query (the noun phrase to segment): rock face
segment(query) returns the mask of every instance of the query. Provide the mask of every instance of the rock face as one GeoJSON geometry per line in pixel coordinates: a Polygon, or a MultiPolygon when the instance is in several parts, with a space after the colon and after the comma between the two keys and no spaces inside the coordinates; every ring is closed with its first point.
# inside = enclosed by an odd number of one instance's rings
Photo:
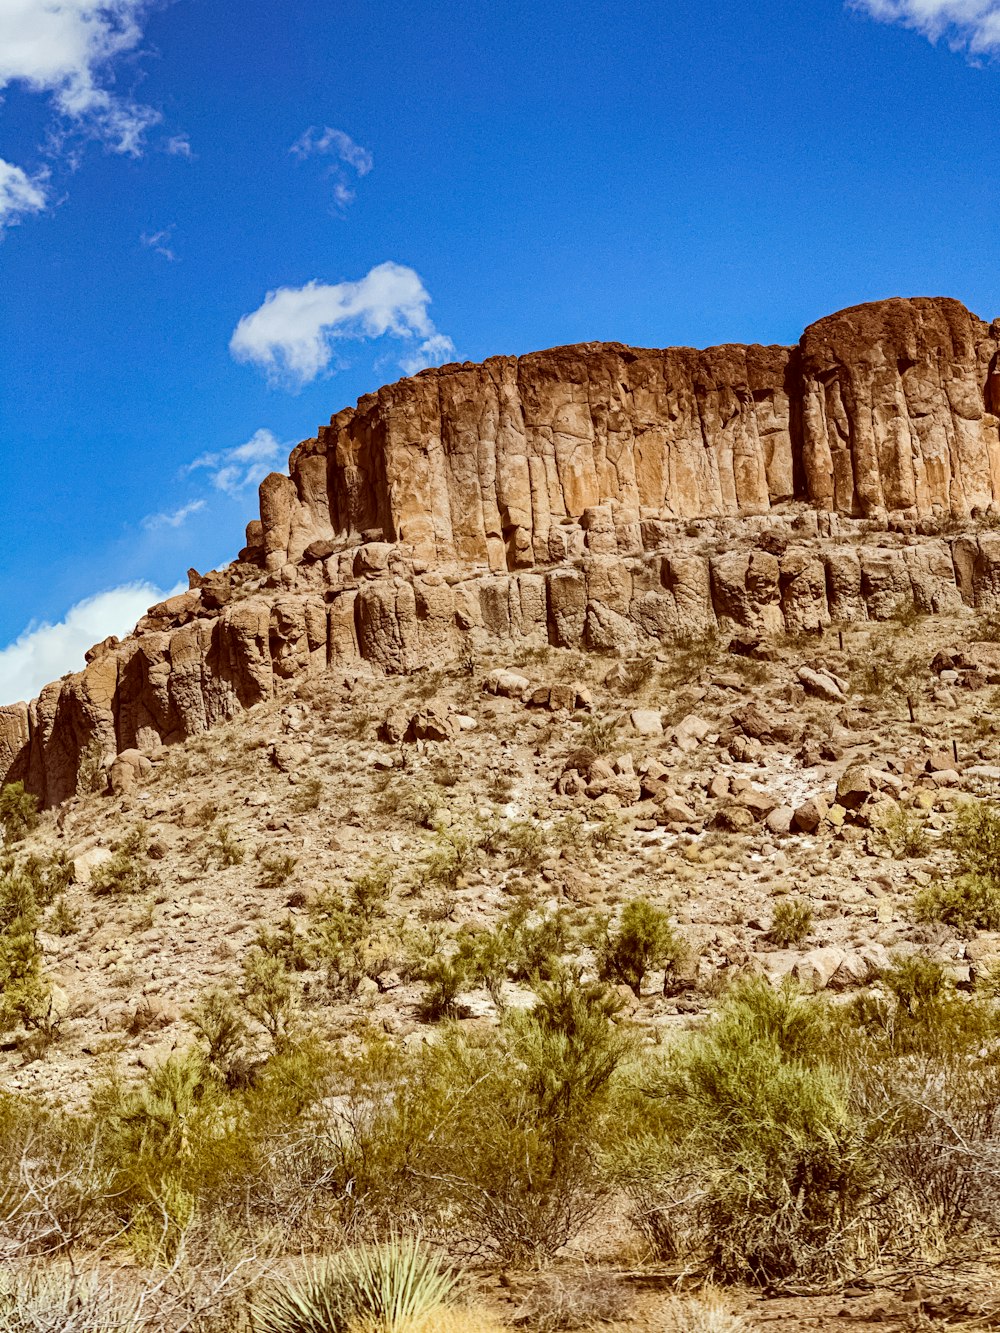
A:
{"type": "Polygon", "coordinates": [[[975,521],[1000,507],[1000,319],[989,326],[953,300],[920,298],[855,307],[810,326],[797,346],[651,350],[597,343],[427,370],[360,399],[292,452],[288,476],[272,473],[260,487],[260,518],[248,524],[246,546],[230,569],[203,577],[191,571],[191,591],[151,609],[128,640],[95,646],[82,672],[46,687],[36,701],[0,709],[0,781],[21,778],[49,805],[74,793],[83,752],[108,758],[188,737],[275,695],[285,683],[331,669],[403,672],[463,659],[499,640],[629,653],[655,642],[716,629],[757,633],[817,631],[833,621],[889,618],[902,604],[930,612],[969,606],[1000,610],[1000,538],[975,521]]]}

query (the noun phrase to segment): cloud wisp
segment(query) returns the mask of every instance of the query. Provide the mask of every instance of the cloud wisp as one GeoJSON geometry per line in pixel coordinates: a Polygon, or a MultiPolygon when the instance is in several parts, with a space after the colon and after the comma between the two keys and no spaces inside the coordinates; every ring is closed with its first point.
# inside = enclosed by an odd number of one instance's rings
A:
{"type": "Polygon", "coordinates": [[[179,258],[172,247],[172,235],[174,228],[172,223],[171,225],[157,232],[145,232],[141,234],[140,241],[142,245],[165,258],[170,262],[179,262],[179,258]]]}
{"type": "Polygon", "coordinates": [[[67,673],[83,669],[85,652],[92,646],[110,635],[122,636],[128,633],[149,607],[180,591],[182,586],[166,592],[147,582],[134,582],[107,590],[78,602],[59,623],[33,623],[11,644],[0,650],[0,704],[32,699],[44,685],[67,673]]]}
{"type": "Polygon", "coordinates": [[[324,173],[333,183],[333,203],[337,212],[342,213],[356,197],[353,181],[367,176],[374,167],[374,159],[371,151],[358,144],[344,131],[329,127],[319,128],[311,125],[290,148],[290,153],[301,161],[316,156],[333,157],[338,160],[324,173]]]}
{"type": "Polygon", "coordinates": [[[0,227],[15,225],[24,217],[44,211],[48,203],[47,178],[43,172],[31,177],[20,167],[0,159],[0,227]]]}
{"type": "MultiPolygon", "coordinates": [[[[0,92],[14,84],[47,99],[55,117],[47,136],[47,153],[75,164],[81,140],[97,141],[112,153],[138,158],[143,152],[148,131],[162,120],[161,113],[116,88],[116,73],[139,52],[143,38],[143,24],[153,0],[0,0],[0,92]]],[[[0,160],[0,228],[33,213],[42,213],[51,201],[43,174],[0,160]]],[[[186,136],[177,134],[167,142],[166,151],[178,155],[191,155],[186,136]]]]}
{"type": "Polygon", "coordinates": [[[298,288],[285,287],[269,292],[259,309],[241,318],[230,340],[230,352],[236,361],[251,364],[264,373],[271,384],[298,390],[329,370],[337,339],[369,340],[389,336],[409,344],[400,363],[408,375],[427,365],[441,364],[455,354],[451,339],[437,330],[427,311],[431,299],[418,274],[411,268],[388,261],[375,267],[359,281],[328,284],[314,280],[298,288]]]}
{"type": "Polygon", "coordinates": [[[141,525],[145,531],[152,532],[168,529],[176,530],[183,526],[191,516],[203,510],[206,504],[205,499],[195,499],[172,511],[166,511],[148,515],[142,519],[141,525]]]}
{"type": "Polygon", "coordinates": [[[943,39],[955,50],[964,51],[973,58],[1000,55],[1000,0],[848,0],[849,7],[868,14],[880,22],[901,24],[920,33],[933,42],[943,39]]]}
{"type": "MultiPolygon", "coordinates": [[[[248,442],[230,449],[204,454],[184,469],[189,472],[200,469],[208,469],[213,487],[234,498],[239,498],[250,488],[256,486],[271,472],[277,470],[276,465],[288,451],[287,445],[283,445],[269,429],[258,429],[248,442]]],[[[205,502],[194,502],[200,507],[205,502]]]]}

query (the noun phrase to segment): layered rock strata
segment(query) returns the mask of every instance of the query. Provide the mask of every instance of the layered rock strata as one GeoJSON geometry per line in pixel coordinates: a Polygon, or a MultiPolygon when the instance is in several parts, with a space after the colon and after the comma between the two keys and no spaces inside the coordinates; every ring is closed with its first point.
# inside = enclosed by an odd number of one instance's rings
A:
{"type": "Polygon", "coordinates": [[[988,326],[954,300],[890,300],[841,312],[810,327],[797,346],[650,350],[595,343],[424,371],[363,398],[292,452],[288,476],[273,473],[261,485],[260,510],[236,564],[192,581],[191,591],[151,610],[128,640],[91,649],[85,670],[47,687],[35,702],[0,709],[0,777],[21,778],[50,805],[75,792],[82,755],[150,749],[188,737],[275,695],[286,682],[331,669],[407,672],[512,645],[546,644],[627,653],[709,629],[800,633],[836,622],[889,618],[905,605],[929,612],[971,607],[1000,611],[1000,539],[989,527],[1000,506],[1000,319],[988,326]]]}

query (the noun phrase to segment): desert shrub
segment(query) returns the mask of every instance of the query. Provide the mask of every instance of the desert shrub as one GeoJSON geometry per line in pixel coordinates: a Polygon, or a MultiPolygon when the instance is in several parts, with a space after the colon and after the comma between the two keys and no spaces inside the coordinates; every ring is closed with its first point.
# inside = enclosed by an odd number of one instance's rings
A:
{"type": "Polygon", "coordinates": [[[157,884],[158,878],[148,863],[148,842],[145,830],[142,826],[136,826],[121,839],[112,844],[112,858],[94,868],[91,876],[90,887],[95,894],[116,896],[135,895],[149,891],[157,884]]]}
{"type": "Polygon", "coordinates": [[[732,1310],[723,1297],[717,1291],[707,1290],[696,1294],[672,1297],[666,1307],[663,1333],[742,1333],[748,1326],[744,1318],[732,1310]]]}
{"type": "Polygon", "coordinates": [[[265,926],[258,929],[251,948],[257,949],[264,955],[276,959],[290,972],[302,972],[309,969],[312,959],[312,951],[307,936],[300,931],[294,918],[288,913],[274,929],[265,926]]]}
{"type": "MultiPolygon", "coordinates": [[[[270,1227],[280,1220],[275,1209],[287,1209],[290,1226],[307,1211],[302,1193],[310,1177],[310,1163],[287,1153],[291,1144],[316,1137],[318,1111],[328,1090],[329,1058],[326,1047],[307,1037],[256,1063],[248,1080],[225,1080],[213,1066],[203,1045],[178,1052],[127,1084],[114,1069],[97,1082],[92,1093],[87,1124],[91,1146],[88,1152],[104,1175],[102,1202],[109,1225],[144,1262],[175,1261],[192,1229],[215,1220],[244,1233],[258,1219],[270,1227]]],[[[216,1021],[203,1014],[205,1029],[218,1036],[216,1021]]],[[[238,1047],[238,1040],[227,1047],[230,1058],[238,1047]]]]}
{"type": "MultiPolygon", "coordinates": [[[[669,914],[640,897],[624,904],[617,926],[613,929],[606,920],[597,955],[598,973],[603,980],[626,984],[639,998],[643,981],[650,970],[663,967],[668,973],[681,962],[686,952],[670,924],[669,914]]],[[[669,983],[665,980],[665,992],[669,983]]]]}
{"type": "Polygon", "coordinates": [[[243,960],[239,999],[244,1010],[267,1034],[275,1050],[279,1050],[288,1044],[297,1015],[299,994],[298,987],[281,959],[265,952],[258,947],[252,947],[243,960]]]}
{"type": "Polygon", "coordinates": [[[675,1189],[678,1176],[686,1176],[690,1229],[700,1237],[709,1271],[726,1280],[747,1280],[764,1283],[836,1272],[849,1254],[851,1232],[868,1198],[872,1169],[865,1129],[852,1112],[847,1084],[839,1072],[820,1058],[830,1023],[824,1007],[787,989],[775,991],[764,981],[735,985],[704,1032],[693,1035],[669,1055],[653,1092],[666,1100],[669,1137],[673,1145],[684,1141],[686,1162],[671,1161],[675,1189]]]}
{"type": "Polygon", "coordinates": [[[547,832],[537,823],[529,820],[511,821],[504,827],[500,835],[501,843],[512,866],[522,869],[530,873],[537,873],[551,854],[547,832]]]}
{"type": "Polygon", "coordinates": [[[334,1259],[312,1266],[297,1282],[276,1287],[262,1297],[253,1312],[254,1328],[260,1333],[350,1333],[361,1328],[376,1333],[399,1333],[428,1326],[423,1321],[454,1298],[458,1282],[417,1239],[396,1239],[387,1244],[345,1251],[334,1259]]]}
{"type": "Polygon", "coordinates": [[[395,867],[386,860],[375,859],[364,873],[353,878],[349,884],[348,899],[351,909],[369,926],[386,915],[388,903],[392,893],[396,874],[395,867]]]}
{"type": "Polygon", "coordinates": [[[851,1029],[862,1032],[868,1041],[896,1056],[923,1056],[940,1065],[955,1060],[966,1064],[981,1048],[990,1046],[1000,1031],[996,1003],[987,995],[963,995],[940,963],[919,953],[896,958],[880,978],[882,994],[861,994],[845,1012],[843,1020],[851,1029]]]}
{"type": "Polygon", "coordinates": [[[1000,930],[1000,881],[973,875],[966,875],[949,881],[937,881],[920,890],[914,897],[913,906],[914,915],[918,921],[938,921],[951,926],[963,934],[972,935],[978,930],[1000,930]]]}
{"type": "Polygon", "coordinates": [[[320,894],[310,908],[310,922],[306,945],[311,965],[324,971],[328,993],[334,998],[344,998],[353,995],[364,977],[375,977],[393,965],[395,954],[401,951],[401,944],[383,929],[396,870],[387,863],[376,860],[367,872],[349,883],[346,896],[330,891],[320,894]]]}
{"type": "Polygon", "coordinates": [[[141,1316],[139,1295],[115,1290],[96,1273],[82,1273],[75,1268],[37,1265],[25,1270],[0,1273],[0,1333],[139,1333],[145,1323],[141,1316]]]}
{"type": "Polygon", "coordinates": [[[65,897],[61,895],[53,903],[45,922],[45,928],[48,933],[62,938],[73,934],[78,930],[80,925],[78,916],[66,901],[65,897]]]}
{"type": "Polygon", "coordinates": [[[25,790],[23,782],[19,781],[5,784],[0,791],[0,828],[3,832],[5,843],[9,846],[23,840],[37,825],[39,817],[38,812],[38,798],[25,790]]]}
{"type": "Polygon", "coordinates": [[[439,1022],[445,1019],[453,1019],[459,1016],[460,1007],[458,1001],[459,996],[468,983],[468,974],[460,958],[446,958],[438,956],[429,960],[421,970],[420,975],[424,988],[418,1007],[419,1016],[426,1022],[439,1022]]]}
{"type": "Polygon", "coordinates": [[[959,807],[947,843],[954,856],[958,874],[948,881],[933,883],[918,893],[914,900],[914,912],[918,920],[938,920],[968,934],[978,929],[992,930],[1000,929],[1000,810],[987,803],[969,801],[959,807]]]}
{"type": "Polygon", "coordinates": [[[927,668],[926,657],[921,653],[904,653],[899,637],[889,642],[877,639],[857,651],[851,677],[853,688],[860,693],[879,698],[890,696],[905,696],[925,677],[927,668]]]}
{"type": "Polygon", "coordinates": [[[290,803],[294,812],[298,814],[306,814],[319,808],[322,802],[324,791],[323,781],[316,777],[312,777],[299,784],[294,788],[290,803]]]}
{"type": "Polygon", "coordinates": [[[899,859],[926,856],[931,847],[931,842],[926,826],[925,817],[892,801],[873,827],[876,841],[884,847],[894,859],[899,859]]]}
{"type": "Polygon", "coordinates": [[[249,1052],[249,1033],[246,1022],[230,992],[217,988],[211,988],[202,993],[186,1017],[188,1022],[203,1048],[209,1072],[220,1079],[228,1088],[246,1087],[252,1079],[253,1067],[249,1052]]]}
{"type": "Polygon", "coordinates": [[[813,916],[811,907],[804,899],[782,898],[775,905],[772,921],[767,937],[779,947],[785,948],[802,944],[808,936],[812,928],[813,916]]]}
{"type": "Polygon", "coordinates": [[[383,1046],[376,1043],[373,1061],[353,1074],[349,1126],[339,1137],[340,1159],[329,1177],[341,1199],[350,1196],[355,1225],[408,1218],[428,1234],[441,1234],[453,1252],[491,1254],[506,1262],[553,1254],[591,1218],[606,1192],[598,1161],[598,1142],[608,1131],[613,1076],[630,1047],[630,1038],[612,1021],[617,998],[568,978],[553,988],[541,988],[535,1011],[506,1015],[498,1031],[464,1033],[446,1026],[435,1043],[389,1065],[383,1046]]]}
{"type": "Polygon", "coordinates": [[[632,1299],[628,1286],[618,1275],[591,1271],[583,1275],[563,1274],[549,1270],[536,1273],[516,1311],[515,1319],[518,1326],[526,1326],[534,1333],[561,1333],[565,1330],[593,1329],[601,1325],[623,1322],[632,1299]]]}
{"type": "Polygon", "coordinates": [[[41,1031],[51,1030],[53,1026],[51,988],[42,970],[43,954],[37,938],[39,923],[38,906],[31,878],[7,865],[0,873],[0,1031],[6,1032],[20,1026],[41,1031]]]}
{"type": "Polygon", "coordinates": [[[260,866],[259,883],[261,888],[270,889],[275,889],[283,886],[291,878],[297,863],[297,858],[291,854],[278,852],[271,854],[267,853],[266,849],[259,849],[257,855],[260,866]]]}
{"type": "Polygon", "coordinates": [[[612,752],[616,747],[620,738],[618,730],[618,716],[591,715],[585,721],[580,732],[580,745],[592,750],[598,755],[605,755],[612,752]]]}
{"type": "Polygon", "coordinates": [[[481,843],[472,831],[450,827],[436,829],[434,842],[420,870],[420,880],[423,888],[448,892],[455,891],[474,862],[481,843]]]}
{"type": "Polygon", "coordinates": [[[722,653],[722,640],[714,629],[699,633],[693,633],[679,636],[670,642],[667,661],[661,664],[664,682],[671,686],[691,683],[696,680],[702,671],[716,663],[722,653]]]}
{"type": "MultiPolygon", "coordinates": [[[[18,863],[18,872],[30,882],[37,906],[41,909],[47,908],[70,887],[73,876],[73,866],[64,852],[57,852],[45,857],[31,854],[18,863]]],[[[0,860],[0,872],[6,863],[0,860]]]]}
{"type": "Polygon", "coordinates": [[[228,824],[222,824],[215,829],[206,846],[206,859],[215,861],[220,867],[227,868],[242,864],[246,854],[245,849],[236,839],[231,828],[228,824]]]}

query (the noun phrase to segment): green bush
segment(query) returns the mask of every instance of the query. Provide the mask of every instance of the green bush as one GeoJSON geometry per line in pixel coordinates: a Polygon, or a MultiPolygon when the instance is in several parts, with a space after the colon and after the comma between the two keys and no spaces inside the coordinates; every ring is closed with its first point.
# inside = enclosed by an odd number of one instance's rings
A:
{"type": "Polygon", "coordinates": [[[112,845],[113,855],[109,860],[96,866],[91,873],[90,887],[95,894],[116,896],[135,895],[147,892],[156,886],[159,879],[148,863],[148,839],[143,826],[137,826],[112,845]]]}
{"type": "Polygon", "coordinates": [[[206,845],[206,860],[215,860],[220,867],[227,868],[242,864],[246,854],[245,849],[236,839],[231,828],[228,824],[222,824],[214,832],[213,836],[206,845]]]}
{"type": "Polygon", "coordinates": [[[873,829],[877,841],[896,859],[926,856],[931,849],[931,841],[926,826],[925,817],[892,801],[873,829]]]}
{"type": "Polygon", "coordinates": [[[468,983],[468,974],[460,959],[436,957],[426,963],[420,974],[425,986],[418,1008],[419,1015],[425,1022],[439,1022],[445,1019],[453,1019],[459,1016],[460,1008],[458,1001],[459,996],[468,983]]]}
{"type": "Polygon", "coordinates": [[[958,873],[951,881],[931,884],[917,894],[914,900],[914,913],[918,920],[943,922],[966,934],[979,930],[1000,930],[1000,810],[990,804],[970,801],[959,806],[947,844],[954,855],[958,873]]]}
{"type": "Polygon", "coordinates": [[[871,1177],[871,1153],[862,1123],[853,1115],[846,1080],[821,1057],[830,1028],[825,1008],[786,989],[775,992],[765,980],[735,985],[704,1032],[691,1037],[671,1053],[653,1092],[664,1099],[671,1142],[684,1144],[685,1160],[674,1169],[687,1177],[687,1196],[696,1200],[688,1225],[700,1236],[711,1272],[720,1279],[765,1283],[837,1272],[848,1253],[850,1233],[867,1201],[871,1177]]]}
{"type": "Polygon", "coordinates": [[[385,1245],[345,1251],[332,1260],[315,1265],[297,1282],[280,1286],[264,1296],[252,1312],[256,1333],[349,1333],[363,1329],[375,1333],[391,1333],[411,1327],[422,1327],[426,1316],[452,1300],[458,1283],[455,1275],[448,1273],[419,1241],[412,1239],[397,1239],[385,1245]]]}
{"type": "Polygon", "coordinates": [[[802,945],[812,929],[813,915],[811,907],[804,899],[781,898],[775,905],[771,927],[768,932],[768,938],[780,948],[802,945]]]}
{"type": "Polygon", "coordinates": [[[8,862],[0,871],[0,1033],[20,1027],[51,1033],[54,1029],[50,985],[43,972],[43,954],[37,938],[39,923],[38,905],[32,880],[22,872],[13,869],[8,862]]]}
{"type": "Polygon", "coordinates": [[[607,922],[598,949],[597,962],[599,975],[603,980],[626,984],[639,998],[643,981],[650,970],[663,967],[667,973],[663,993],[668,991],[669,973],[683,961],[686,951],[670,924],[668,914],[641,897],[627,902],[622,909],[617,927],[612,930],[607,922]]]}
{"type": "Polygon", "coordinates": [[[920,890],[915,896],[913,904],[914,917],[919,921],[938,921],[951,926],[963,934],[971,936],[978,930],[1000,930],[1000,882],[977,876],[967,875],[947,882],[935,882],[920,890]]]}
{"type": "Polygon", "coordinates": [[[23,781],[5,784],[0,792],[0,827],[3,831],[5,842],[8,846],[23,840],[37,825],[39,817],[38,812],[38,798],[25,790],[23,781]]]}

